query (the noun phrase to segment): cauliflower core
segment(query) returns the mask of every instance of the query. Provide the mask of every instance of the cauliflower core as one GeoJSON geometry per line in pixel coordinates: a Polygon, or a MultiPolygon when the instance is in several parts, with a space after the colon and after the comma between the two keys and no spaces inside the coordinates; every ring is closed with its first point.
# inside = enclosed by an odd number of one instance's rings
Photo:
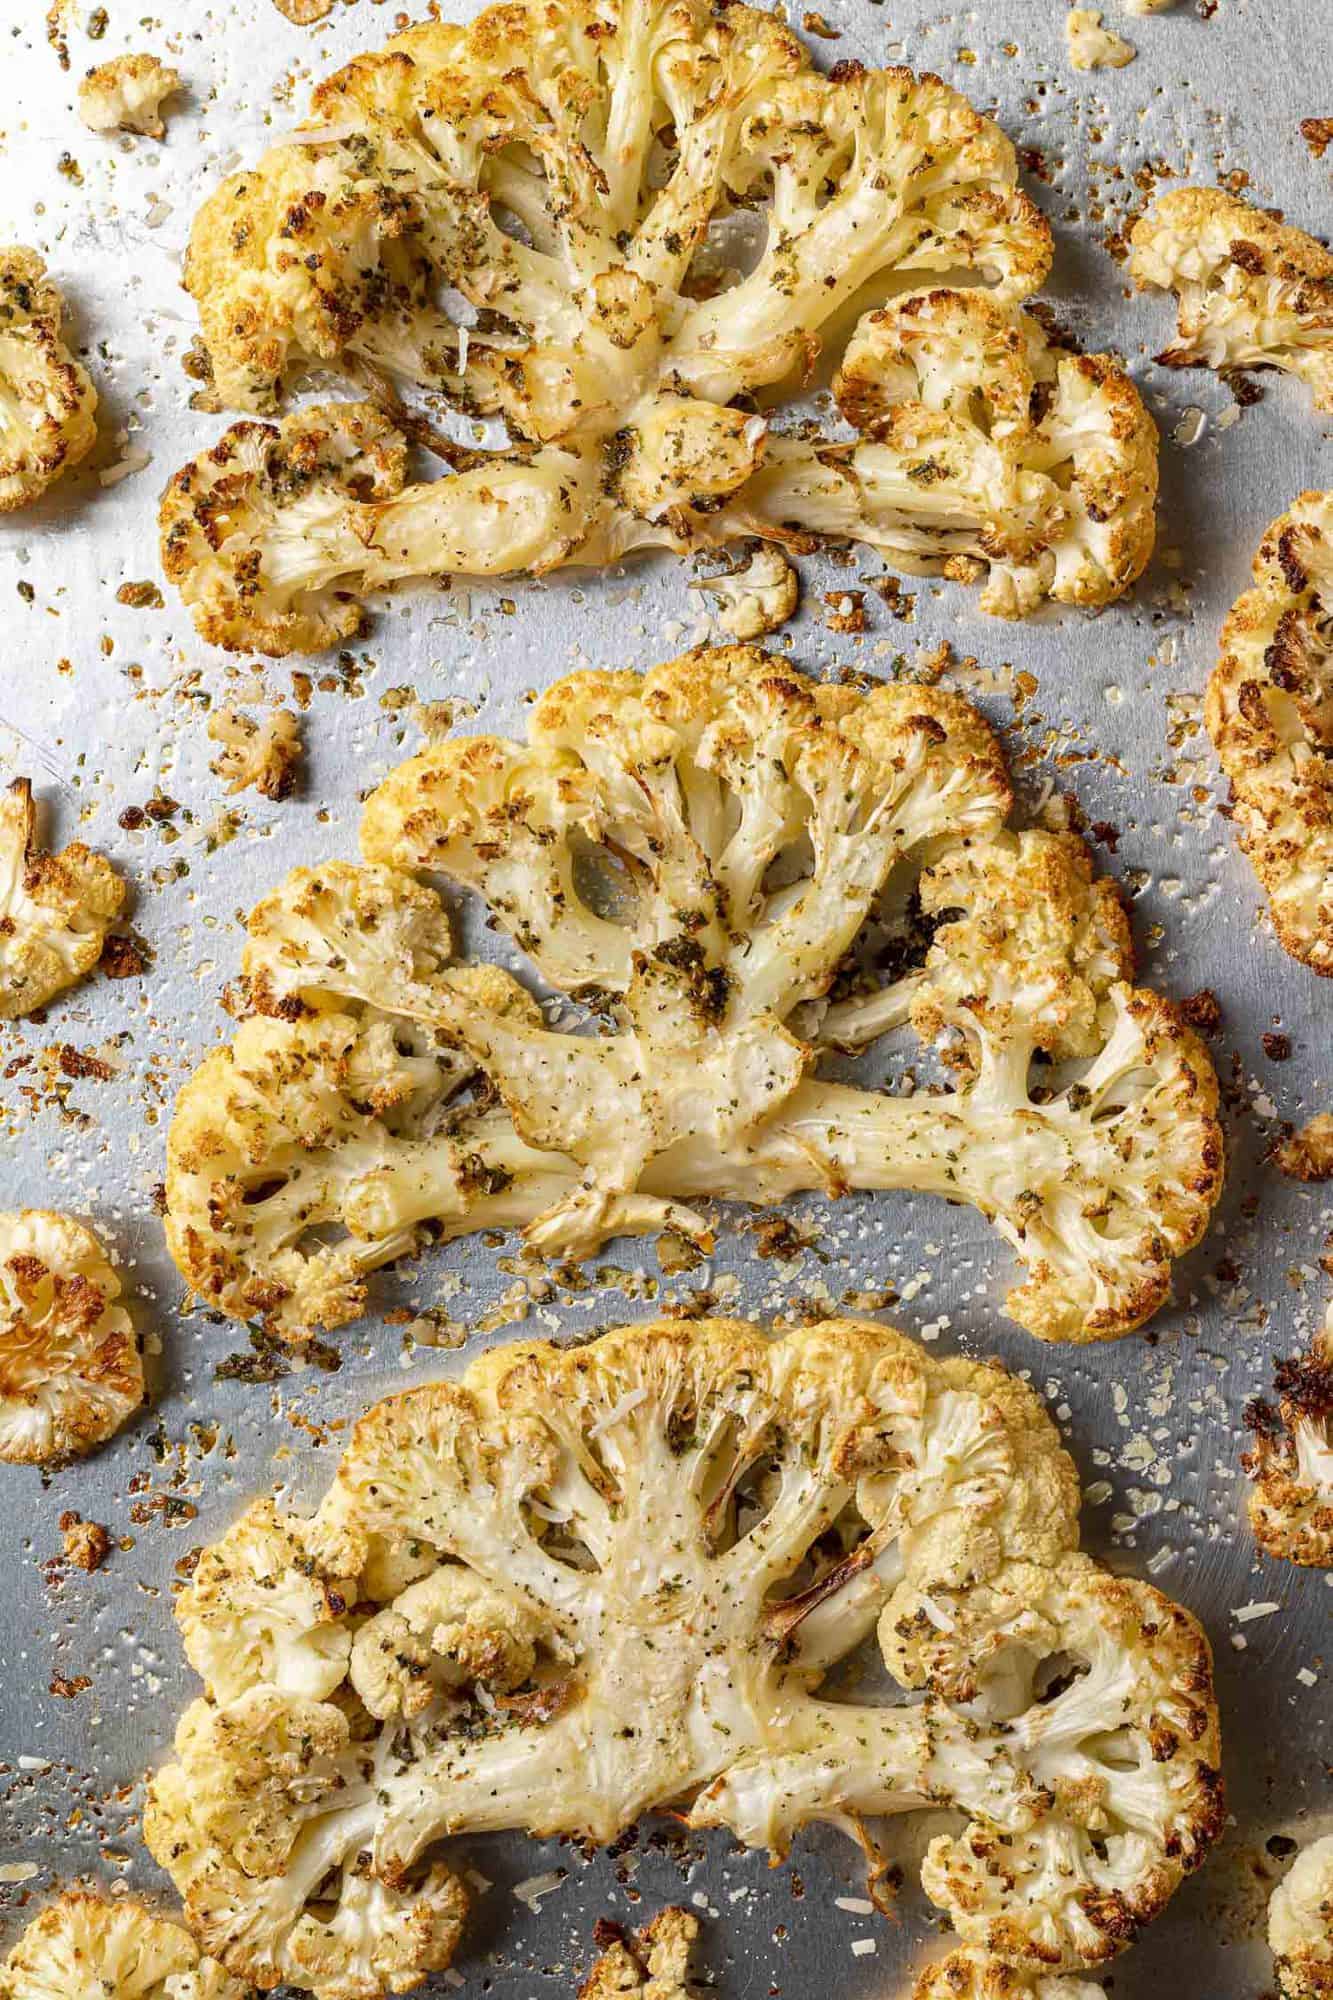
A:
{"type": "Polygon", "coordinates": [[[1221,1822],[1217,1724],[1207,1643],[1188,1615],[1145,1584],[1108,1575],[1077,1551],[1078,1477],[1035,1393],[994,1366],[931,1358],[899,1333],[872,1322],[832,1321],[775,1339],[735,1321],[622,1328],[576,1350],[523,1342],[483,1354],[459,1383],[440,1382],[376,1405],[360,1420],[331,1487],[310,1519],[252,1509],[215,1548],[202,1602],[190,1584],[178,1600],[186,1648],[208,1685],[179,1725],[174,1758],[150,1783],[144,1834],[181,1893],[198,1940],[237,1976],[344,2000],[406,1989],[449,1962],[464,1919],[464,1892],[442,1839],[505,1828],[610,1842],[643,1812],[673,1804],[691,1827],[726,1826],[744,1843],[782,1853],[804,1824],[953,1806],[961,1829],[931,1842],[922,1880],[968,1942],[1049,1971],[1114,1956],[1202,1858],[1221,1822]],[[824,1676],[871,1633],[908,1706],[863,1706],[820,1696],[824,1676]],[[402,1552],[411,1581],[384,1574],[384,1551],[402,1552]],[[290,1562],[277,1569],[276,1534],[290,1538],[290,1562]]]}
{"type": "Polygon", "coordinates": [[[141,1405],[145,1394],[142,1365],[130,1315],[118,1304],[121,1282],[94,1233],[59,1212],[31,1209],[0,1214],[0,1457],[11,1462],[48,1465],[88,1453],[116,1432],[141,1405]]]}
{"type": "Polygon", "coordinates": [[[1333,1835],[1307,1845],[1269,1900],[1268,1941],[1275,1959],[1281,1990],[1288,2000],[1326,2000],[1333,1991],[1333,1835]]]}
{"type": "Polygon", "coordinates": [[[243,966],[256,1015],[181,1091],[168,1143],[167,1236],[184,1276],[211,1303],[293,1339],[361,1310],[364,1273],[434,1236],[517,1225],[541,1253],[582,1259],[613,1237],[671,1230],[711,1248],[700,1198],[772,1203],[802,1190],[919,1189],[980,1207],[1029,1268],[1007,1308],[1044,1339],[1110,1338],[1143,1322],[1166,1298],[1172,1259],[1199,1239],[1219,1189],[1222,1159],[1214,1076],[1202,1047],[1159,996],[1132,985],[1132,949],[1118,901],[1074,837],[1003,831],[1009,791],[996,739],[967,702],[941,691],[889,684],[867,693],[808,682],[784,662],[741,647],[693,653],[650,673],[579,673],[555,684],[534,708],[529,744],[461,737],[427,747],[370,796],[361,833],[370,866],[299,870],[253,914],[243,966]],[[450,932],[439,901],[404,871],[435,871],[483,897],[547,983],[583,999],[601,1016],[600,1033],[552,1030],[521,983],[492,965],[450,968],[450,932]],[[952,1096],[890,1097],[821,1077],[818,1045],[858,1046],[909,1022],[923,1038],[947,1040],[958,1085],[952,1096]],[[923,965],[824,1009],[868,923],[915,890],[931,941],[923,965]]]}
{"type": "Polygon", "coordinates": [[[1157,359],[1171,367],[1205,366],[1225,375],[1256,368],[1274,368],[1299,376],[1312,391],[1316,410],[1333,411],[1333,252],[1299,229],[1276,221],[1240,198],[1215,188],[1178,188],[1161,195],[1131,231],[1130,273],[1141,286],[1173,290],[1178,302],[1177,341],[1157,359]]]}
{"type": "Polygon", "coordinates": [[[276,427],[240,423],[175,476],[160,508],[164,561],[208,640],[274,655],[332,644],[359,627],[362,594],[403,578],[546,571],[564,563],[601,566],[647,548],[699,550],[754,536],[806,549],[831,536],[891,549],[898,566],[975,577],[993,562],[1051,574],[1026,604],[995,587],[985,607],[1015,615],[1077,573],[1079,602],[1121,594],[1146,560],[1156,476],[1155,433],[1126,377],[1110,361],[1054,363],[1015,304],[1041,284],[1052,255],[1048,225],[1020,191],[1010,142],[938,78],[844,63],[822,76],[778,16],[696,0],[582,0],[556,11],[533,2],[413,29],[323,83],[304,131],[222,185],[195,220],[187,268],[222,405],[271,411],[296,368],[333,365],[374,399],[307,410],[276,427]],[[752,399],[808,381],[823,346],[839,347],[856,304],[953,277],[974,283],[938,321],[929,369],[956,379],[952,414],[902,380],[894,428],[860,453],[812,430],[779,437],[752,399]],[[435,440],[454,468],[446,478],[405,486],[403,438],[384,417],[404,383],[505,422],[504,448],[469,452],[435,440]],[[994,437],[966,403],[1027,400],[1033,366],[1051,411],[994,437]],[[953,326],[990,309],[1014,335],[987,345],[953,326]],[[1088,536],[1088,515],[1119,482],[1134,492],[1088,536]],[[1095,578],[1084,544],[1120,550],[1095,578]]]}
{"type": "Polygon", "coordinates": [[[37,848],[36,811],[28,779],[19,778],[0,794],[0,1019],[12,1019],[35,1012],[90,971],[98,962],[108,929],[119,914],[126,898],[126,885],[108,862],[77,841],[55,856],[37,848]]]}
{"type": "Polygon", "coordinates": [[[1254,558],[1254,586],[1237,600],[1222,630],[1219,661],[1209,680],[1204,718],[1234,796],[1233,823],[1270,902],[1273,923],[1283,948],[1321,975],[1333,975],[1333,646],[1333,493],[1309,491],[1269,527],[1254,558]]]}
{"type": "Polygon", "coordinates": [[[1249,1513],[1256,1537],[1267,1553],[1307,1566],[1333,1568],[1333,1304],[1305,1357],[1279,1362],[1276,1375],[1277,1409],[1262,1400],[1251,1404],[1244,1414],[1255,1441],[1244,1462],[1255,1484],[1249,1498],[1249,1513]]]}
{"type": "Polygon", "coordinates": [[[636,1934],[628,1935],[616,1924],[598,1923],[599,1942],[606,1942],[606,1948],[578,1990],[579,2000],[617,2000],[620,1995],[640,1995],[645,2000],[690,2000],[690,1961],[699,1931],[698,1918],[683,1908],[671,1906],[664,1909],[636,1934]],[[603,1936],[607,1929],[614,1933],[608,1942],[603,1936]]]}
{"type": "Polygon", "coordinates": [[[126,54],[88,70],[78,88],[79,113],[83,123],[95,132],[123,131],[161,139],[166,133],[160,109],[162,102],[182,88],[179,73],[150,54],[126,54]]]}
{"type": "Polygon", "coordinates": [[[247,1989],[224,1972],[214,1960],[203,1956],[187,1929],[159,1916],[134,1897],[111,1899],[79,1891],[66,1891],[31,1923],[0,1967],[0,2000],[245,2000],[247,1989]]]}
{"type": "Polygon", "coordinates": [[[0,514],[34,502],[61,473],[84,458],[95,442],[97,394],[89,376],[67,349],[60,330],[65,305],[56,287],[47,279],[45,261],[31,248],[0,248],[0,514]]]}

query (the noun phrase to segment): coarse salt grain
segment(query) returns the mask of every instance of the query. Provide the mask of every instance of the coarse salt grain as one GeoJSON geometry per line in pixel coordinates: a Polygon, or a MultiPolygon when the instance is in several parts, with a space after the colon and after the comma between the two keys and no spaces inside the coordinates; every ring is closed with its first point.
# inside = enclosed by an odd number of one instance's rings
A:
{"type": "Polygon", "coordinates": [[[874,1940],[869,1938],[852,1940],[851,1949],[853,1955],[858,1957],[875,1954],[877,1948],[874,1940]]]}

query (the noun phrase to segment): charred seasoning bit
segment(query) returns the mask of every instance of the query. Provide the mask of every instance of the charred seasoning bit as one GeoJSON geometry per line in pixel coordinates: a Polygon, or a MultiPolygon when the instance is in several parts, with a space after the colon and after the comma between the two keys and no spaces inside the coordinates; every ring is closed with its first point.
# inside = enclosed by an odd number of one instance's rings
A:
{"type": "Polygon", "coordinates": [[[147,968],[148,956],[146,947],[127,934],[109,934],[104,942],[98,967],[105,977],[114,980],[141,977],[147,968]]]}
{"type": "Polygon", "coordinates": [[[1219,1000],[1213,990],[1204,988],[1178,1002],[1178,1011],[1182,1019],[1200,1035],[1211,1037],[1220,1031],[1222,1024],[1222,1012],[1219,1000]]]}
{"type": "Polygon", "coordinates": [[[1314,159],[1322,159],[1329,146],[1333,141],[1333,118],[1311,118],[1302,119],[1300,127],[1301,134],[1314,159]]]}
{"type": "Polygon", "coordinates": [[[159,609],[164,607],[164,599],[158,584],[149,580],[122,583],[116,594],[116,601],[122,605],[138,609],[159,609]]]}
{"type": "Polygon", "coordinates": [[[1262,1036],[1262,1043],[1266,1057],[1275,1062],[1285,1062],[1291,1057],[1292,1049],[1291,1039],[1286,1033],[1266,1032],[1262,1036]]]}
{"type": "Polygon", "coordinates": [[[67,1700],[74,1699],[92,1687],[92,1680],[86,1675],[80,1675],[70,1678],[58,1673],[53,1676],[49,1684],[49,1693],[54,1697],[67,1700]]]}
{"type": "Polygon", "coordinates": [[[704,1021],[719,1022],[725,1013],[730,993],[730,978],[723,968],[705,966],[703,948],[692,938],[678,937],[667,940],[655,947],[653,957],[660,963],[682,974],[692,1008],[704,1021]]]}
{"type": "Polygon", "coordinates": [[[58,1055],[59,1068],[64,1075],[77,1079],[112,1080],[116,1074],[115,1069],[103,1059],[88,1052],[79,1050],[69,1043],[59,1044],[58,1055]]]}

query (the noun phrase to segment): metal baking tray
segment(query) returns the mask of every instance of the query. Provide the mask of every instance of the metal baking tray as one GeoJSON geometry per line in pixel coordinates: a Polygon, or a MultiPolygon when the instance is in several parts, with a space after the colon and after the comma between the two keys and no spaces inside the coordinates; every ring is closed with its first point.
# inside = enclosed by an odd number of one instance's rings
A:
{"type": "MultiPolygon", "coordinates": [[[[1328,0],[1204,0],[1140,21],[1107,0],[1108,20],[1139,44],[1130,67],[1080,76],[1068,66],[1059,0],[999,0],[957,11],[922,0],[823,0],[841,40],[813,42],[821,62],[850,56],[933,69],[998,116],[1020,147],[1059,244],[1050,296],[1080,338],[1126,354],[1163,431],[1160,553],[1131,600],[1098,616],[1064,613],[1012,628],[981,618],[969,589],[908,579],[915,614],[900,621],[871,593],[869,632],[839,637],[822,622],[822,591],[856,580],[833,560],[806,563],[805,611],[780,642],[811,669],[886,672],[947,640],[960,664],[949,677],[1009,731],[1029,813],[1065,791],[1098,834],[1098,859],[1129,891],[1146,976],[1177,996],[1213,988],[1233,1166],[1211,1236],[1179,1272],[1176,1303],[1141,1336],[1088,1351],[1042,1347],[999,1314],[1006,1255],[984,1223],[932,1200],[887,1196],[813,1208],[820,1245],[792,1269],[758,1259],[752,1235],[727,1228],[711,1270],[665,1280],[645,1247],[632,1245],[613,1280],[543,1297],[508,1253],[465,1241],[378,1285],[378,1315],[342,1335],[340,1372],[307,1368],[266,1386],[214,1378],[244,1333],[185,1307],[154,1206],[173,1091],[229,1022],[216,1003],[239,958],[238,916],[292,864],[354,851],[359,795],[416,744],[412,704],[449,702],[458,721],[522,732],[527,694],[578,663],[648,666],[707,631],[686,565],[669,560],[529,586],[409,592],[380,606],[366,640],[340,658],[262,667],[209,653],[170,594],[160,610],[117,602],[120,586],[157,577],[154,503],[168,474],[222,426],[190,410],[182,361],[194,324],[177,276],[191,217],[204,190],[300,118],[308,82],[403,23],[388,5],[341,5],[316,29],[292,27],[267,0],[182,0],[161,20],[111,0],[104,36],[82,0],[51,17],[72,65],[62,70],[39,6],[2,0],[0,195],[4,236],[40,246],[66,293],[102,398],[99,452],[34,510],[0,521],[0,762],[34,778],[50,836],[100,845],[134,882],[134,924],[153,955],[143,980],[89,982],[0,1042],[0,1205],[59,1205],[90,1216],[115,1242],[150,1349],[152,1406],[96,1458],[53,1479],[0,1467],[0,1898],[8,1940],[48,1883],[85,1871],[161,1889],[136,1837],[139,1788],[192,1689],[169,1615],[178,1561],[274,1481],[312,1497],[328,1479],[346,1420],[377,1395],[462,1365],[466,1352],[409,1345],[391,1307],[444,1304],[475,1347],[512,1334],[625,1321],[709,1282],[728,1309],[762,1317],[885,1285],[901,1294],[890,1318],[943,1349],[997,1354],[1041,1390],[1085,1477],[1085,1540],[1114,1567],[1150,1575],[1200,1614],[1216,1647],[1232,1822],[1213,1859],[1113,1974],[1117,2000],[1146,2000],[1170,1973],[1183,1991],[1229,2000],[1268,1982],[1261,1913],[1286,1837],[1316,1832],[1329,1811],[1329,1578],[1257,1559],[1243,1516],[1241,1411],[1323,1310],[1326,1201],[1263,1164],[1274,1134],[1330,1102],[1330,990],[1279,952],[1230,836],[1200,711],[1219,626],[1266,523],[1304,486],[1333,484],[1333,446],[1302,388],[1267,377],[1261,402],[1242,409],[1215,378],[1155,366],[1172,317],[1165,299],[1134,299],[1105,244],[1160,176],[1227,181],[1317,232],[1329,225],[1333,159],[1311,159],[1298,121],[1333,109],[1320,93],[1333,53],[1328,0]],[[307,785],[289,804],[223,800],[203,732],[207,698],[293,698],[306,707],[307,785]],[[174,59],[189,85],[163,143],[94,138],[73,115],[76,79],[94,60],[145,46],[174,59]],[[52,1567],[66,1509],[106,1524],[119,1545],[96,1576],[52,1567]],[[180,809],[135,831],[121,817],[160,791],[180,809]],[[64,1047],[104,1057],[113,1077],[70,1077],[64,1047]],[[1265,1053],[1264,1034],[1289,1037],[1288,1059],[1265,1053]]],[[[831,1832],[804,1839],[783,1867],[654,1822],[619,1856],[515,1839],[476,1840],[465,1857],[485,1881],[458,1973],[499,2000],[567,1994],[602,1913],[632,1921],[675,1899],[715,1914],[703,1959],[727,1996],[894,1995],[938,1938],[912,1865],[930,1828],[916,1819],[888,1832],[906,1873],[896,1923],[869,1915],[858,1851],[831,1832]],[[551,1870],[562,1880],[532,1914],[511,1889],[551,1870]]]]}

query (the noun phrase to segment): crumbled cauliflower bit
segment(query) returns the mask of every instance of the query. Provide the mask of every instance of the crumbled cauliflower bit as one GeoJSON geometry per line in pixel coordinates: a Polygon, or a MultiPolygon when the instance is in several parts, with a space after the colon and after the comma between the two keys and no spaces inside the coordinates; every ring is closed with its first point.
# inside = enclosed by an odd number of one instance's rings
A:
{"type": "Polygon", "coordinates": [[[295,25],[301,26],[312,25],[326,18],[332,10],[333,0],[274,0],[274,5],[283,16],[295,25]]]}
{"type": "Polygon", "coordinates": [[[797,611],[800,584],[798,573],[781,550],[771,545],[759,545],[733,569],[698,579],[690,586],[713,597],[719,602],[718,623],[736,641],[749,642],[779,630],[797,611]]]}
{"type": "Polygon", "coordinates": [[[712,1230],[695,1205],[710,1196],[770,1205],[800,1190],[916,1188],[981,1208],[1028,1268],[1008,1308],[1040,1338],[1111,1338],[1143,1323],[1168,1295],[1172,1260],[1200,1238],[1223,1171],[1216,1080],[1201,1044],[1157,994],[1132,985],[1132,953],[1120,904],[1076,836],[1002,831],[1011,796],[996,737],[966,700],[935,688],[818,686],[775,657],[734,646],[697,651],[649,673],[577,673],[552,686],[533,709],[528,744],[461,736],[431,744],[390,776],[366,802],[361,848],[374,865],[297,870],[252,916],[242,970],[257,1014],[182,1090],[168,1142],[167,1237],[184,1276],[209,1303],[296,1340],[363,1310],[365,1273],[434,1237],[516,1226],[543,1255],[584,1259],[613,1237],[670,1232],[707,1251],[712,1230]],[[519,979],[493,965],[451,966],[452,939],[441,901],[406,871],[438,872],[485,899],[550,987],[596,998],[607,1024],[595,1038],[549,1026],[519,979]],[[953,1096],[884,1097],[816,1075],[821,1043],[859,1045],[909,1022],[924,1039],[945,1039],[958,1082],[953,1096]],[[824,1004],[883,886],[925,865],[917,965],[884,987],[824,1004]],[[774,859],[804,853],[804,874],[774,882],[774,859]],[[1068,1065],[1056,1090],[1032,1066],[1047,1055],[1068,1065]]]}
{"type": "Polygon", "coordinates": [[[84,458],[96,440],[97,393],[85,369],[72,357],[61,335],[64,300],[47,276],[44,260],[31,248],[0,248],[0,513],[23,507],[38,498],[60,474],[84,458]]]}
{"type": "Polygon", "coordinates": [[[1319,974],[1333,976],[1333,612],[1333,492],[1307,491],[1267,528],[1253,563],[1253,587],[1236,601],[1222,630],[1218,663],[1209,680],[1204,711],[1206,725],[1233,791],[1233,824],[1270,902],[1274,928],[1284,949],[1319,974]]]}
{"type": "Polygon", "coordinates": [[[1268,1941],[1276,1962],[1281,1990],[1288,2000],[1325,2000],[1333,1990],[1333,1836],[1324,1836],[1305,1847],[1270,1899],[1268,1917],[1268,1941]]]}
{"type": "Polygon", "coordinates": [[[0,1458],[16,1463],[51,1465],[88,1453],[114,1434],[141,1405],[145,1394],[142,1364],[130,1316],[118,1302],[121,1282],[98,1239],[85,1226],[58,1212],[28,1209],[0,1214],[0,1458]]]}
{"type": "MultiPolygon", "coordinates": [[[[931,1355],[882,1323],[836,1319],[775,1337],[738,1321],[649,1321],[572,1348],[523,1341],[480,1354],[460,1381],[437,1381],[368,1409],[314,1515],[273,1521],[298,1555],[271,1583],[283,1606],[296,1607],[303,1583],[337,1581],[348,1672],[318,1695],[277,1686],[253,1641],[254,1591],[212,1600],[218,1658],[251,1678],[207,1684],[178,1727],[174,1758],[151,1779],[143,1825],[150,1850],[172,1877],[201,1946],[265,1989],[286,1984],[328,2000],[408,1986],[447,1965],[462,1926],[463,1889],[442,1864],[421,1879],[418,1860],[439,1838],[509,1830],[608,1843],[644,1812],[671,1805],[693,1830],[716,1826],[780,1856],[807,1823],[953,1807],[961,1830],[931,1843],[925,1885],[963,1938],[1042,1975],[1114,1957],[1203,1858],[1223,1819],[1208,1643],[1189,1615],[1145,1583],[1110,1575],[1077,1551],[1079,1479],[1036,1392],[994,1365],[931,1355]],[[876,1632],[886,1668],[910,1698],[897,1707],[822,1698],[825,1676],[876,1632]],[[366,1624],[361,1578],[386,1544],[436,1550],[438,1564],[366,1624]]],[[[672,1918],[649,1941],[646,1984],[633,1946],[588,1991],[680,1992],[689,1929],[672,1918]]],[[[314,1635],[327,1632],[329,1601],[311,1601],[314,1635]]],[[[179,1604],[192,1629],[191,1584],[179,1604]]]]}
{"type": "Polygon", "coordinates": [[[1138,285],[1174,291],[1178,308],[1177,339],[1158,359],[1169,367],[1203,366],[1223,374],[1268,366],[1299,376],[1312,391],[1316,410],[1333,412],[1333,252],[1293,225],[1279,222],[1242,199],[1217,188],[1175,188],[1160,196],[1132,229],[1129,268],[1138,285]]]}
{"type": "Polygon", "coordinates": [[[208,724],[209,739],[224,746],[221,754],[209,764],[213,773],[227,782],[228,796],[252,786],[271,801],[287,800],[296,786],[303,750],[298,716],[283,707],[272,711],[260,723],[228,706],[211,713],[208,724]]]}
{"type": "Polygon", "coordinates": [[[185,1927],[158,1915],[136,1897],[110,1898],[69,1889],[32,1921],[0,1967],[0,1992],[6,2000],[245,2000],[246,1986],[230,1977],[213,1958],[205,1957],[185,1927]]]}
{"type": "Polygon", "coordinates": [[[1105,67],[1122,67],[1133,61],[1137,53],[1135,46],[1104,26],[1101,10],[1073,6],[1067,14],[1065,24],[1066,44],[1072,66],[1078,71],[1091,71],[1105,67]]]}
{"type": "Polygon", "coordinates": [[[182,81],[178,72],[150,54],[123,54],[89,70],[80,83],[78,93],[79,112],[85,126],[96,132],[123,131],[161,139],[166,131],[160,108],[164,100],[181,90],[182,81]]]}
{"type": "Polygon", "coordinates": [[[101,1568],[111,1551],[112,1539],[106,1527],[99,1523],[84,1520],[77,1512],[71,1511],[61,1516],[62,1552],[63,1560],[73,1567],[91,1574],[101,1568]]]}
{"type": "Polygon", "coordinates": [[[1249,1405],[1244,1416],[1255,1442],[1243,1461],[1254,1483],[1249,1499],[1249,1514],[1257,1540],[1267,1553],[1301,1565],[1333,1569],[1333,1308],[1331,1304],[1323,1325],[1303,1357],[1278,1362],[1276,1374],[1277,1409],[1261,1399],[1249,1405]]]}
{"type": "Polygon", "coordinates": [[[36,842],[36,811],[29,781],[19,777],[0,796],[0,1019],[13,1019],[37,1011],[97,965],[109,927],[121,911],[127,892],[125,883],[106,860],[76,841],[57,855],[39,849],[36,842]]]}
{"type": "Polygon", "coordinates": [[[1274,1157],[1280,1171],[1287,1177],[1301,1182],[1314,1183],[1333,1179],[1333,1114],[1317,1113],[1277,1148],[1274,1157]]]}
{"type": "Polygon", "coordinates": [[[1104,1989],[1096,1984],[1074,1978],[1049,1976],[1037,1967],[1011,1963],[984,1950],[971,1948],[951,1951],[947,1957],[929,1964],[919,1973],[913,1987],[911,2000],[1104,2000],[1104,1989]]]}
{"type": "Polygon", "coordinates": [[[598,1941],[606,1947],[578,1990],[579,2000],[618,2000],[618,1996],[637,1995],[643,2000],[690,2000],[692,1988],[690,1980],[691,1958],[701,1929],[696,1915],[678,1906],[667,1906],[636,1933],[628,1934],[618,1925],[604,1921],[598,1923],[598,1941]]]}

